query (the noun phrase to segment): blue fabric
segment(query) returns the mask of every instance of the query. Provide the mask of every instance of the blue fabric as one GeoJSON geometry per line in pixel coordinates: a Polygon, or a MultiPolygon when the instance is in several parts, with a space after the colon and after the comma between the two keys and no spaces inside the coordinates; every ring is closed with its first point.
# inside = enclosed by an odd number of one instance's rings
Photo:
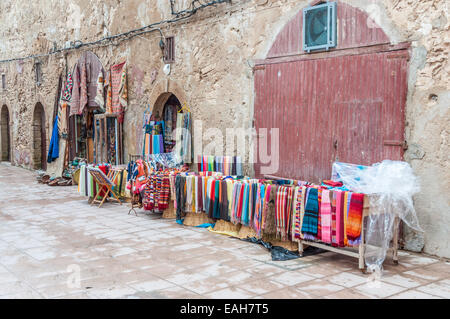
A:
{"type": "Polygon", "coordinates": [[[248,226],[249,222],[249,193],[250,187],[248,183],[245,183],[244,189],[243,202],[243,208],[242,210],[241,221],[244,226],[248,226]]]}
{"type": "Polygon", "coordinates": [[[215,224],[216,223],[206,223],[202,224],[194,227],[202,228],[206,228],[210,227],[214,228],[215,224]]]}
{"type": "Polygon", "coordinates": [[[52,136],[50,142],[49,149],[47,157],[47,162],[50,163],[55,160],[59,157],[59,143],[58,124],[57,126],[58,120],[58,116],[56,116],[55,119],[53,127],[52,136]]]}

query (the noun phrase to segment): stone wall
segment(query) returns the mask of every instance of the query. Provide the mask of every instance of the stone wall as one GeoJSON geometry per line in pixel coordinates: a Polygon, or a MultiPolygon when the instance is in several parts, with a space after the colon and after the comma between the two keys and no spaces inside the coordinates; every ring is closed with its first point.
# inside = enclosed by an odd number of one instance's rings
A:
{"type": "MultiPolygon", "coordinates": [[[[253,109],[253,85],[252,60],[264,58],[278,33],[289,20],[311,1],[276,0],[234,1],[198,12],[188,20],[160,28],[165,36],[175,36],[176,58],[169,76],[164,76],[159,32],[148,33],[114,45],[89,49],[97,54],[105,67],[124,58],[128,60],[129,106],[125,116],[124,135],[125,155],[138,153],[141,130],[142,114],[148,103],[152,107],[161,94],[168,91],[190,106],[194,119],[203,119],[203,129],[214,127],[221,129],[225,135],[224,128],[252,127],[253,109]]],[[[448,125],[450,115],[449,70],[449,9],[446,0],[353,0],[345,2],[368,12],[394,42],[412,41],[412,58],[410,62],[408,98],[406,109],[406,136],[409,147],[404,158],[412,165],[422,184],[422,192],[415,197],[416,208],[425,233],[424,237],[406,232],[410,249],[421,250],[424,244],[424,252],[450,258],[448,230],[450,224],[449,203],[450,184],[449,137],[448,125]]],[[[136,28],[171,17],[169,0],[74,0],[32,2],[25,6],[17,1],[5,0],[0,2],[0,60],[37,53],[48,52],[56,45],[59,49],[68,41],[80,40],[84,42],[136,28]]],[[[72,66],[81,54],[81,50],[38,59],[42,62],[43,82],[39,87],[35,84],[33,59],[20,62],[0,63],[0,73],[6,73],[7,89],[0,91],[0,105],[6,104],[11,109],[12,162],[29,169],[33,167],[32,122],[34,107],[39,101],[44,106],[47,147],[51,136],[51,122],[58,77],[67,65],[72,66]]],[[[61,170],[62,160],[48,165],[48,172],[61,170]]],[[[179,8],[190,1],[176,1],[179,8]]],[[[249,165],[244,171],[252,175],[252,169],[249,165]]]]}

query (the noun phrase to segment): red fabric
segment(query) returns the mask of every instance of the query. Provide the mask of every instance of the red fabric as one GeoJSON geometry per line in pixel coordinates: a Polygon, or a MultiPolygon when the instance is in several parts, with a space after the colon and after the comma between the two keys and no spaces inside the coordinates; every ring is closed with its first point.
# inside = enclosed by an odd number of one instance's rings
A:
{"type": "Polygon", "coordinates": [[[339,187],[343,186],[343,183],[342,182],[338,182],[330,180],[323,180],[323,183],[326,185],[334,187],[339,187]]]}
{"type": "Polygon", "coordinates": [[[244,191],[245,188],[243,184],[241,185],[240,186],[240,190],[238,206],[237,217],[238,220],[241,220],[242,212],[243,199],[244,191]]]}
{"type": "Polygon", "coordinates": [[[357,193],[353,193],[351,197],[346,228],[347,239],[354,240],[358,239],[361,233],[362,225],[363,206],[364,200],[364,194],[357,193]]]}

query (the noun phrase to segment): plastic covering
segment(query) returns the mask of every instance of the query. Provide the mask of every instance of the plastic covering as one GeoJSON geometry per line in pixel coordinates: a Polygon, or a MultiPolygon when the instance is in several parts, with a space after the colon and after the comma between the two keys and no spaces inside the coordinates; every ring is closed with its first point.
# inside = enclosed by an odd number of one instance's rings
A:
{"type": "Polygon", "coordinates": [[[423,231],[419,225],[417,216],[414,208],[412,196],[420,191],[420,187],[418,181],[411,167],[408,163],[401,161],[396,161],[386,160],[369,167],[358,165],[337,162],[333,163],[332,176],[333,180],[343,182],[345,187],[355,192],[363,193],[369,196],[370,214],[365,220],[365,263],[369,272],[380,272],[390,243],[393,237],[395,219],[398,217],[411,228],[422,233],[423,231]]]}
{"type": "Polygon", "coordinates": [[[158,164],[163,167],[166,168],[174,168],[178,167],[183,164],[183,163],[180,157],[175,152],[171,152],[169,153],[149,154],[145,156],[145,160],[154,168],[157,168],[158,164]]]}

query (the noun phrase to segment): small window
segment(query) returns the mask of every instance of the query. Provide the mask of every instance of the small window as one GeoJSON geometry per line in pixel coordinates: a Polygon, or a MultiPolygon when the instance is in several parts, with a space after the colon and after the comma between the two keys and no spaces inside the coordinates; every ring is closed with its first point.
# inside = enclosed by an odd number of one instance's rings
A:
{"type": "Polygon", "coordinates": [[[40,62],[36,62],[35,65],[35,77],[36,85],[39,86],[41,85],[42,81],[42,77],[41,64],[40,62]]]}
{"type": "Polygon", "coordinates": [[[175,62],[175,48],[174,37],[172,36],[173,37],[168,37],[165,39],[164,54],[164,62],[167,63],[171,63],[175,62]]]}
{"type": "Polygon", "coordinates": [[[4,74],[3,73],[1,77],[2,81],[2,89],[5,90],[6,88],[6,75],[4,74]]]}
{"type": "Polygon", "coordinates": [[[336,6],[336,2],[326,2],[328,3],[321,4],[303,9],[303,50],[309,53],[314,50],[328,50],[332,47],[336,46],[336,6]]]}

